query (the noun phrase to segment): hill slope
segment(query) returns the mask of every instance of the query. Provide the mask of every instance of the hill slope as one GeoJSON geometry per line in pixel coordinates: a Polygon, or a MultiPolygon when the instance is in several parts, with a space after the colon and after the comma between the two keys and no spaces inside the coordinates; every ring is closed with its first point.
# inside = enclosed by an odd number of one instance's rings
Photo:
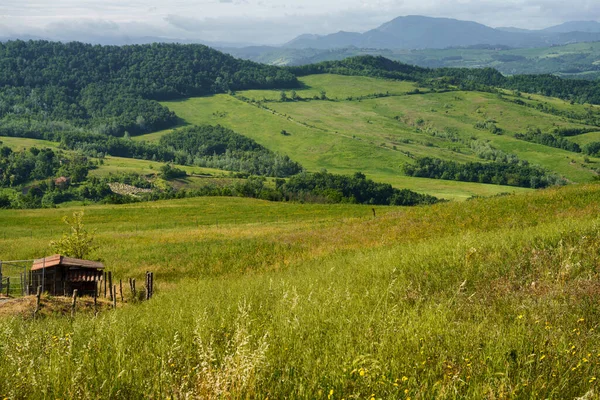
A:
{"type": "MultiPolygon", "coordinates": [[[[150,302],[134,303],[127,292],[127,303],[95,317],[81,313],[74,317],[54,316],[30,321],[31,308],[24,318],[0,318],[0,349],[6,361],[0,364],[0,392],[7,398],[65,397],[106,398],[116,394],[131,398],[158,397],[183,391],[188,397],[219,398],[226,391],[242,398],[320,398],[330,394],[341,397],[425,398],[575,398],[596,391],[600,370],[597,328],[600,312],[597,305],[600,240],[598,233],[598,186],[578,186],[523,195],[408,209],[377,208],[376,218],[367,206],[278,204],[244,199],[196,199],[121,206],[93,206],[86,209],[87,228],[97,230],[98,253],[116,280],[137,277],[138,285],[147,270],[155,273],[156,296],[150,302]]],[[[44,255],[49,241],[60,235],[55,226],[74,209],[0,211],[5,236],[0,236],[0,259],[27,259],[44,255]]]]}

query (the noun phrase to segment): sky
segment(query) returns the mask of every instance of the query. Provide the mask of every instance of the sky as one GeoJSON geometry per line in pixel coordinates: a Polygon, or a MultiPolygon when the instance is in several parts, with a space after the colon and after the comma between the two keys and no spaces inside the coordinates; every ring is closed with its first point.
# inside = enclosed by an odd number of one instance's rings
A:
{"type": "Polygon", "coordinates": [[[102,41],[102,38],[119,37],[139,38],[148,37],[210,42],[227,42],[239,44],[282,44],[303,33],[326,34],[341,31],[364,32],[398,16],[421,15],[471,20],[494,27],[507,26],[532,29],[538,29],[574,20],[600,20],[600,1],[596,0],[350,0],[173,0],[166,1],[150,0],[0,0],[0,37],[28,35],[56,40],[102,41]]]}

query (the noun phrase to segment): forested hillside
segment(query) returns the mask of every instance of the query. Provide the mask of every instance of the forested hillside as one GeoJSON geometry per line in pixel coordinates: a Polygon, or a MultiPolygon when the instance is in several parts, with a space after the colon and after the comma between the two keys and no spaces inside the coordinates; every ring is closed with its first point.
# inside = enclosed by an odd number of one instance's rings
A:
{"type": "Polygon", "coordinates": [[[297,86],[297,79],[291,72],[277,68],[237,59],[202,45],[159,44],[126,46],[95,46],[79,43],[60,43],[41,41],[14,41],[0,44],[0,120],[2,124],[2,134],[10,135],[12,131],[38,131],[42,129],[57,131],[68,129],[68,125],[90,129],[100,133],[122,136],[126,130],[131,135],[143,133],[172,126],[177,117],[155,101],[225,92],[230,90],[291,87],[297,86]]]}
{"type": "Polygon", "coordinates": [[[596,83],[564,80],[549,75],[505,76],[493,69],[421,68],[379,57],[365,56],[299,67],[281,68],[242,61],[201,45],[158,44],[120,47],[37,41],[0,43],[0,137],[13,137],[5,143],[15,152],[6,155],[0,174],[4,176],[4,204],[13,207],[49,206],[70,201],[100,201],[119,202],[203,195],[236,195],[273,200],[344,202],[408,205],[434,201],[422,194],[451,198],[496,194],[506,189],[488,187],[492,184],[529,189],[593,179],[598,173],[600,108],[583,103],[600,103],[600,89],[596,83]],[[71,174],[48,168],[47,175],[14,175],[11,170],[34,156],[22,149],[48,147],[65,150],[61,160],[71,156],[90,160],[95,172],[84,182],[71,178],[72,187],[58,188],[47,182],[71,174]],[[113,192],[107,186],[113,182],[152,190],[132,198],[121,198],[137,191],[113,192]],[[308,175],[283,183],[271,178],[289,178],[303,171],[308,175]],[[126,159],[126,171],[114,166],[114,158],[126,159]],[[110,175],[125,172],[134,178],[110,175]],[[355,180],[358,172],[366,179],[355,180]]]}

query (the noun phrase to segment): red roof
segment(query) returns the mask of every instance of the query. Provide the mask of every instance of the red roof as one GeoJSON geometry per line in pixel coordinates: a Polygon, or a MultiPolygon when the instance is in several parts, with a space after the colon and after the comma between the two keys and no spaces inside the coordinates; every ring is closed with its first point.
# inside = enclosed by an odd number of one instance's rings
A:
{"type": "Polygon", "coordinates": [[[99,262],[79,259],[62,256],[57,254],[52,256],[34,260],[32,270],[36,270],[60,266],[74,267],[99,270],[104,269],[104,265],[99,262]]]}

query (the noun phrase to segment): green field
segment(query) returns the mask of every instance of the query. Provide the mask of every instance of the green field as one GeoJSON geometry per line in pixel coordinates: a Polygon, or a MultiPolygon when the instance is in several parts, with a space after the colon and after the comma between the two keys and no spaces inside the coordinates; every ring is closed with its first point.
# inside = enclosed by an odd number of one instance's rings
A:
{"type": "MultiPolygon", "coordinates": [[[[575,120],[541,111],[534,107],[539,104],[550,105],[560,112],[570,111],[580,115],[600,113],[598,107],[586,105],[572,105],[561,100],[535,95],[518,96],[505,90],[502,96],[477,92],[462,92],[406,94],[415,85],[405,82],[394,82],[372,78],[319,75],[300,78],[309,95],[323,90],[338,101],[259,102],[264,99],[279,100],[279,91],[256,91],[238,92],[236,96],[220,95],[164,103],[188,124],[220,124],[248,136],[270,149],[290,156],[310,171],[328,170],[335,173],[350,174],[360,170],[372,179],[450,199],[462,199],[475,195],[491,195],[516,189],[474,183],[448,182],[409,178],[403,175],[403,164],[412,162],[413,157],[429,156],[462,162],[480,161],[471,148],[472,140],[488,142],[495,148],[551,170],[573,182],[586,182],[596,175],[593,158],[591,164],[585,163],[583,155],[519,140],[512,135],[524,132],[529,128],[538,128],[545,132],[564,127],[590,127],[575,120]],[[503,135],[495,135],[488,131],[475,128],[476,123],[493,119],[503,131],[503,135]],[[385,91],[389,91],[390,97],[348,101],[347,97],[385,91]],[[528,107],[512,102],[519,98],[532,106],[528,107]],[[453,137],[448,137],[447,132],[453,132],[453,137]],[[281,135],[283,129],[288,135],[281,135]]],[[[169,130],[136,137],[135,140],[156,141],[169,130]]]]}
{"type": "MultiPolygon", "coordinates": [[[[295,91],[299,97],[309,99],[315,96],[320,96],[322,92],[326,93],[327,98],[335,100],[344,100],[350,97],[354,97],[367,96],[380,93],[395,95],[402,95],[419,88],[418,84],[413,82],[405,82],[367,77],[356,76],[349,79],[345,76],[329,74],[322,74],[320,75],[314,75],[301,78],[302,88],[295,91]]],[[[251,90],[247,91],[240,91],[235,94],[258,101],[267,100],[280,100],[281,95],[281,91],[257,90],[251,90]]],[[[291,96],[291,90],[286,90],[287,97],[291,96]]],[[[421,88],[422,91],[428,91],[421,88]]]]}
{"type": "Polygon", "coordinates": [[[0,136],[0,141],[3,146],[7,146],[15,150],[27,149],[33,147],[37,147],[58,148],[58,143],[49,141],[34,139],[23,138],[13,137],[0,136]]]}
{"type": "MultiPolygon", "coordinates": [[[[325,74],[300,78],[303,89],[296,90],[299,96],[307,99],[326,91],[329,100],[292,101],[280,102],[280,91],[243,91],[232,95],[218,95],[163,103],[179,116],[183,124],[220,124],[249,137],[273,151],[288,155],[310,171],[324,170],[349,175],[359,171],[374,180],[448,199],[464,199],[474,196],[487,196],[509,192],[522,192],[528,189],[472,183],[413,178],[404,175],[403,166],[417,157],[433,157],[461,162],[480,161],[471,146],[474,140],[543,167],[573,182],[587,182],[597,175],[595,171],[599,159],[516,139],[513,135],[538,127],[543,133],[564,127],[593,128],[573,118],[600,114],[600,108],[596,106],[572,104],[561,100],[533,94],[518,94],[503,90],[501,95],[487,93],[458,91],[438,93],[407,94],[417,88],[416,83],[325,74]],[[474,125],[491,120],[502,130],[501,136],[478,128],[474,125]],[[540,111],[537,106],[549,106],[562,113],[570,112],[571,118],[540,111]],[[367,98],[376,93],[385,93],[385,97],[367,98]],[[528,106],[516,104],[516,99],[525,102],[528,106]]],[[[106,156],[103,164],[90,174],[102,177],[117,172],[130,172],[148,175],[155,175],[163,163],[106,156]]],[[[31,146],[36,143],[56,147],[55,143],[15,138],[2,138],[5,144],[15,148],[31,146]]],[[[207,174],[223,177],[227,172],[194,167],[181,167],[190,174],[207,174]]],[[[133,140],[157,141],[171,129],[134,137],[133,140]]],[[[583,145],[597,139],[595,132],[567,139],[583,145]]],[[[188,182],[193,189],[203,182],[193,179],[188,182]]]]}
{"type": "Polygon", "coordinates": [[[600,142],[600,132],[591,132],[585,134],[579,135],[575,137],[572,137],[571,140],[577,143],[582,146],[584,146],[592,142],[600,142]]]}
{"type": "MultiPolygon", "coordinates": [[[[232,198],[202,198],[117,206],[86,206],[85,217],[88,228],[96,231],[98,248],[93,257],[102,259],[117,279],[142,278],[144,271],[154,271],[158,294],[151,302],[126,304],[96,317],[82,313],[73,318],[58,315],[33,321],[30,310],[21,310],[23,316],[0,317],[0,397],[5,398],[322,398],[443,399],[466,398],[574,398],[597,392],[600,369],[598,282],[600,255],[599,185],[575,185],[517,195],[412,208],[377,207],[375,219],[370,206],[289,204],[232,198]]],[[[48,242],[61,234],[61,217],[75,209],[1,210],[0,259],[26,259],[48,254],[48,242]]]]}

